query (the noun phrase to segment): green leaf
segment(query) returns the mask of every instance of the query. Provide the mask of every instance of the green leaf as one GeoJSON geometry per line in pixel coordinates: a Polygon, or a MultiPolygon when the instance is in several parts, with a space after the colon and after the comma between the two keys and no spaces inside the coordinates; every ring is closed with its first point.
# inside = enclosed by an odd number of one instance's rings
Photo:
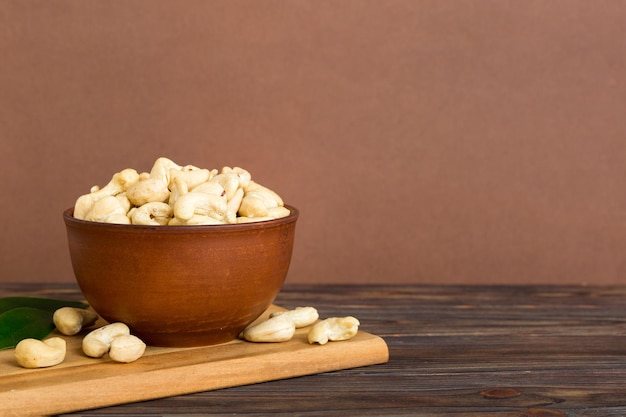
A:
{"type": "Polygon", "coordinates": [[[7,312],[10,310],[21,307],[28,307],[53,312],[57,309],[63,307],[87,308],[89,306],[82,302],[44,298],[32,297],[6,297],[4,298],[0,298],[0,314],[7,312]]]}
{"type": "Polygon", "coordinates": [[[88,304],[82,302],[54,299],[35,297],[6,297],[0,299],[0,350],[14,347],[21,339],[30,338],[42,339],[49,335],[55,328],[53,321],[53,312],[60,308],[64,307],[87,308],[88,304]]]}
{"type": "Polygon", "coordinates": [[[0,314],[0,350],[15,347],[20,340],[27,338],[31,338],[42,339],[49,335],[55,328],[52,320],[53,312],[30,307],[18,307],[0,314]]]}

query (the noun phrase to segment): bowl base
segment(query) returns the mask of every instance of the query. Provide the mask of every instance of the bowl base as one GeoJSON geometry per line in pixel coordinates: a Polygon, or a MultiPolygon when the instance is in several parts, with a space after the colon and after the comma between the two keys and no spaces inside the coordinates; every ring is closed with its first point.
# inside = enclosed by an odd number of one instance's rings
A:
{"type": "Polygon", "coordinates": [[[131,332],[144,341],[148,346],[163,347],[175,347],[179,348],[186,347],[196,347],[214,345],[230,342],[238,337],[241,331],[231,329],[218,332],[209,332],[165,333],[131,332]]]}

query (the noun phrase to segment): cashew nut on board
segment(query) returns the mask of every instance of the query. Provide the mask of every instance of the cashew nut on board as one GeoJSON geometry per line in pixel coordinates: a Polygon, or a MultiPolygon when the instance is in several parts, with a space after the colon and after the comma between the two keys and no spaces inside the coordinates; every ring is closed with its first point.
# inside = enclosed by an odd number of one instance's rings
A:
{"type": "Polygon", "coordinates": [[[25,368],[39,368],[48,367],[60,364],[65,359],[66,351],[66,343],[64,339],[59,337],[53,337],[43,341],[31,338],[23,339],[16,345],[14,354],[16,360],[19,365],[25,368]]]}
{"type": "Polygon", "coordinates": [[[93,311],[79,308],[69,307],[63,307],[56,310],[53,315],[53,321],[58,331],[65,335],[71,336],[77,334],[84,328],[94,324],[98,318],[98,314],[93,311]]]}
{"type": "Polygon", "coordinates": [[[220,170],[200,168],[192,165],[180,165],[165,157],[158,157],[150,171],[139,173],[130,167],[113,175],[109,183],[102,188],[92,186],[89,193],[77,198],[74,208],[74,217],[83,220],[108,223],[173,226],[192,225],[231,224],[264,221],[288,216],[291,211],[284,206],[282,198],[272,190],[252,180],[251,172],[239,167],[224,167],[220,170]],[[171,212],[159,205],[159,214],[154,214],[155,206],[145,207],[145,205],[159,203],[170,205],[171,212]]]}
{"type": "Polygon", "coordinates": [[[308,340],[310,344],[318,343],[321,345],[325,344],[329,341],[338,341],[347,340],[353,337],[357,334],[360,323],[357,319],[351,316],[339,317],[328,318],[317,323],[312,327],[308,334],[308,340]]]}
{"type": "Polygon", "coordinates": [[[288,316],[280,315],[268,319],[245,329],[242,333],[243,340],[244,339],[251,342],[283,342],[291,340],[293,338],[296,328],[294,323],[288,316]]]}
{"type": "Polygon", "coordinates": [[[83,352],[89,357],[98,358],[102,357],[109,351],[112,341],[117,337],[130,334],[130,330],[126,324],[120,322],[116,322],[101,327],[90,332],[83,338],[82,345],[83,352]]]}
{"type": "Polygon", "coordinates": [[[255,325],[246,328],[242,333],[242,338],[248,341],[255,342],[284,342],[292,339],[296,329],[308,326],[315,322],[319,317],[317,310],[312,307],[298,307],[292,310],[274,312],[270,314],[270,318],[255,325]]]}
{"type": "Polygon", "coordinates": [[[314,323],[319,317],[318,311],[313,307],[297,307],[292,310],[274,312],[270,314],[270,318],[280,316],[284,316],[289,318],[294,324],[296,328],[300,328],[308,326],[314,323]]]}
{"type": "Polygon", "coordinates": [[[117,362],[127,363],[135,361],[141,357],[144,353],[147,345],[139,338],[133,335],[122,335],[117,337],[116,337],[111,341],[109,353],[109,357],[113,360],[117,362]]]}

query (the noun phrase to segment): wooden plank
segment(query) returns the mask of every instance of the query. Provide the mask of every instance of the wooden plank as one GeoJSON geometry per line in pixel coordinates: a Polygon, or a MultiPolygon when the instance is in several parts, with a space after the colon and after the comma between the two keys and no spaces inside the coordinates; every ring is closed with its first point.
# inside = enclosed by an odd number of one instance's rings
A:
{"type": "MultiPolygon", "coordinates": [[[[16,365],[13,356],[13,350],[0,351],[0,416],[34,416],[56,414],[229,387],[382,363],[388,360],[387,344],[380,337],[361,331],[352,340],[340,342],[330,342],[325,345],[310,345],[306,338],[308,328],[298,329],[293,339],[289,342],[258,344],[237,340],[221,345],[192,348],[168,348],[148,347],[144,357],[133,363],[127,364],[115,363],[106,358],[96,359],[88,358],[81,353],[81,337],[66,337],[68,348],[66,360],[58,366],[42,369],[23,369],[16,365]]],[[[265,318],[279,307],[273,306],[260,319],[265,318]]]]}
{"type": "MultiPolygon", "coordinates": [[[[334,417],[353,416],[479,417],[617,417],[626,416],[626,286],[614,287],[575,286],[476,286],[312,285],[285,285],[275,303],[287,308],[313,304],[323,317],[350,314],[360,319],[362,330],[382,337],[389,348],[390,360],[384,364],[314,374],[304,377],[278,380],[76,412],[71,416],[96,417],[128,415],[151,417],[163,415],[192,416],[275,416],[298,415],[334,417]]],[[[76,286],[61,284],[16,284],[0,285],[0,296],[27,294],[80,300],[80,293],[76,286]]]]}

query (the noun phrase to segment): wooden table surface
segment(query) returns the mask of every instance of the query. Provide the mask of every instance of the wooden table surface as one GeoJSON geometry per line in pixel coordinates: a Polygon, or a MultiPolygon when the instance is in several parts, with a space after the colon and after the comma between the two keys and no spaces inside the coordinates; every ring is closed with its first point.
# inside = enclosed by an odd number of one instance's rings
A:
{"type": "MultiPolygon", "coordinates": [[[[312,304],[326,317],[352,315],[360,319],[362,330],[382,336],[389,346],[390,360],[384,364],[117,406],[70,414],[89,416],[158,416],[191,415],[214,416],[250,415],[353,416],[513,416],[520,417],[569,416],[626,416],[626,287],[526,286],[474,286],[292,285],[287,284],[275,303],[288,308],[312,304]]],[[[73,285],[0,284],[0,296],[29,295],[80,299],[80,292],[73,285]]]]}

